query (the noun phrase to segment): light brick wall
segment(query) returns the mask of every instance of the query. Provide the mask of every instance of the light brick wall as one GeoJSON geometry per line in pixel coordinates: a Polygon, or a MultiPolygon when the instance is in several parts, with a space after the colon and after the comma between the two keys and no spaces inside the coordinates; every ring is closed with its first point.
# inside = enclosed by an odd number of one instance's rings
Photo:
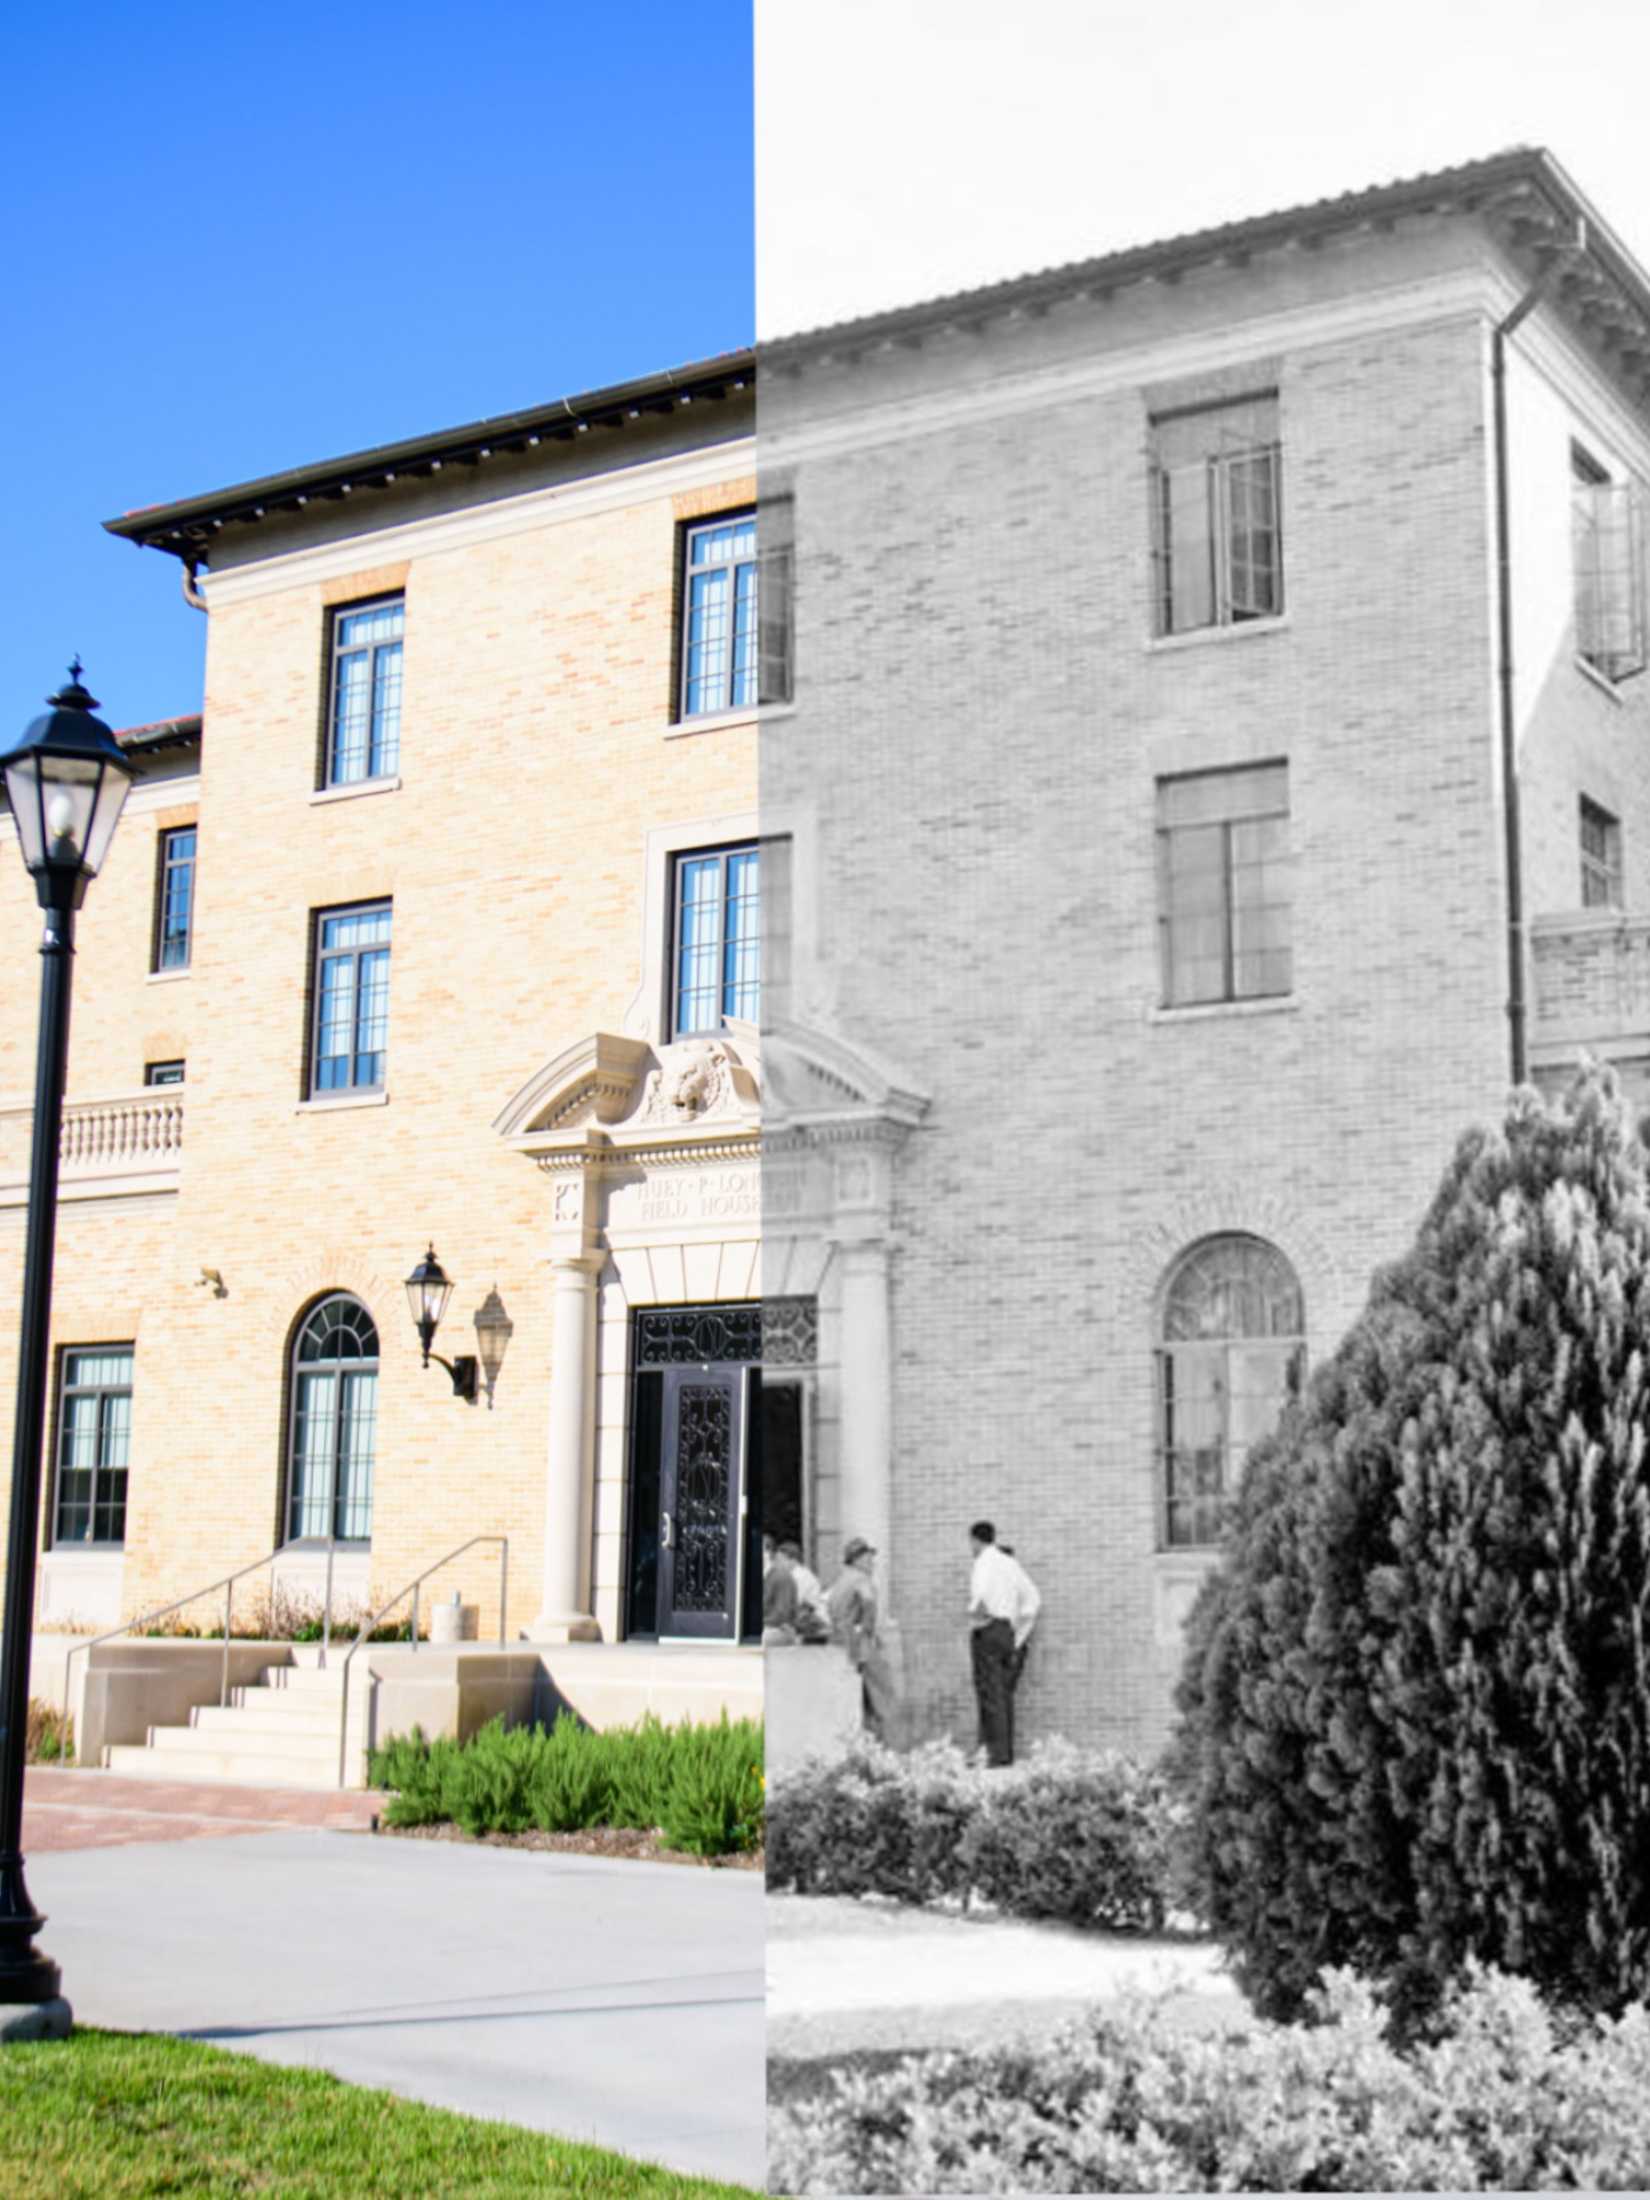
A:
{"type": "MultiPolygon", "coordinates": [[[[1069,327],[974,333],[764,386],[764,460],[794,484],[799,575],[798,712],[763,734],[763,802],[817,808],[821,942],[838,1031],[886,1055],[934,1104],[896,1170],[892,1587],[918,1729],[973,1731],[964,1624],[969,1519],[990,1514],[1044,1589],[1044,1620],[1019,1702],[1026,1728],[1139,1747],[1163,1737],[1191,1563],[1156,1555],[1153,1318],[1164,1271],[1179,1250],[1214,1230],[1254,1231],[1281,1246],[1303,1280],[1311,1351],[1325,1352],[1360,1305],[1371,1268],[1405,1243],[1461,1126],[1496,1107],[1506,1075],[1501,887],[1495,803],[1483,330],[1472,314],[1369,335],[1277,341],[1265,313],[1299,304],[1300,262],[1273,300],[1260,273],[1089,310],[1093,350],[1151,345],[1151,380],[1026,401],[965,424],[926,428],[915,385],[927,373],[931,419],[958,393],[1076,350],[1069,327]],[[1173,324],[1181,315],[1189,394],[1201,394],[1212,298],[1224,298],[1281,391],[1287,616],[1280,626],[1151,647],[1146,412],[1174,393],[1173,324]],[[1295,995],[1289,1006],[1159,1018],[1153,784],[1159,774],[1287,757],[1295,864],[1295,995]],[[816,446],[847,413],[851,380],[868,421],[891,391],[912,402],[906,429],[866,448],[816,446]]],[[[1356,273],[1349,259],[1316,280],[1326,306],[1356,273]]]]}
{"type": "MultiPolygon", "coordinates": [[[[195,958],[187,981],[145,985],[153,885],[153,823],[122,829],[108,877],[92,889],[79,976],[71,1097],[133,1086],[159,1031],[188,1062],[185,1162],[176,1200],[84,1203],[64,1213],[55,1340],[134,1337],[137,1347],[125,1604],[154,1604],[270,1549],[282,1534],[287,1366],[295,1323],[317,1296],[337,1288],[364,1299],[382,1344],[371,1579],[384,1595],[470,1533],[509,1533],[513,1622],[539,1610],[550,1373],[549,1180],[500,1143],[492,1119],[543,1064],[595,1029],[624,1030],[665,949],[644,937],[645,838],[659,824],[754,808],[754,726],[668,734],[678,523],[689,514],[750,503],[749,445],[732,444],[725,477],[681,493],[639,479],[627,503],[484,541],[387,559],[369,534],[349,571],[293,580],[277,562],[252,583],[263,539],[223,563],[236,582],[210,614],[195,958]],[[382,896],[394,901],[386,1104],[322,1112],[302,1108],[312,911],[382,896]],[[314,803],[328,605],[405,584],[405,692],[399,790],[314,803]],[[440,1369],[421,1372],[401,1281],[431,1238],[457,1288],[437,1350],[474,1351],[473,1313],[495,1283],[515,1326],[492,1412],[456,1403],[440,1369]],[[203,1265],[222,1272],[225,1298],[196,1282],[203,1265]]],[[[16,859],[1,879],[5,999],[19,1006],[35,982],[16,859]]],[[[14,1373],[20,1216],[0,1216],[0,1396],[14,1373]]],[[[496,1624],[496,1555],[481,1553],[430,1586],[437,1596],[460,1586],[496,1624]]],[[[6,1090],[27,1091],[33,1031],[10,1013],[0,1027],[6,1090]]],[[[269,547],[305,548],[289,526],[269,547]]]]}

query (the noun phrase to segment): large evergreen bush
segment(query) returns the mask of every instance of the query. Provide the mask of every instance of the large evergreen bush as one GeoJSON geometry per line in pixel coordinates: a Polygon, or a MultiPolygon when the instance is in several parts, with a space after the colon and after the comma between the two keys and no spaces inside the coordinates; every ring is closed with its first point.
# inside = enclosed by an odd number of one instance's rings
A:
{"type": "Polygon", "coordinates": [[[1402,2017],[1423,2016],[1471,1956],[1532,1977],[1562,2002],[1613,2012],[1650,1990],[1650,1392],[1650,1227],[1644,1154],[1608,1074],[1591,1071],[1560,1104],[1518,1094],[1501,1131],[1464,1138],[1410,1253],[1378,1278],[1364,1314],[1246,1473],[1225,1558],[1194,1610],[1182,1683],[1178,1768],[1194,1807],[1193,1860],[1199,1902],[1265,2012],[1298,2013],[1321,1965],[1347,1965],[1389,1984],[1402,2017]]]}

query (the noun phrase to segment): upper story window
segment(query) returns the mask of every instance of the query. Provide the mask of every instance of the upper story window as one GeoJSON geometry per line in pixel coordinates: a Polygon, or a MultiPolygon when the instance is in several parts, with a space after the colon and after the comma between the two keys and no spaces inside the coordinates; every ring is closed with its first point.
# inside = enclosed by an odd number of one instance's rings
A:
{"type": "Polygon", "coordinates": [[[1646,664],[1645,571],[1642,500],[1636,483],[1612,480],[1604,467],[1579,444],[1571,443],[1572,539],[1575,600],[1576,654],[1608,680],[1616,683],[1644,671],[1646,664]]]}
{"type": "Polygon", "coordinates": [[[760,858],[754,843],[679,855],[674,862],[672,985],[672,1037],[719,1030],[728,1017],[754,1021],[758,1018],[761,932],[760,858]]]}
{"type": "Polygon", "coordinates": [[[118,1546],[124,1543],[134,1354],[131,1344],[65,1351],[62,1361],[54,1543],[118,1546]]]}
{"type": "Polygon", "coordinates": [[[1282,612],[1281,456],[1276,393],[1158,415],[1152,421],[1152,499],[1157,633],[1166,635],[1272,617],[1282,612]]]}
{"type": "Polygon", "coordinates": [[[754,707],[758,699],[758,563],[756,515],[749,513],[690,526],[686,531],[685,548],[682,713],[684,718],[754,707]]]}
{"type": "Polygon", "coordinates": [[[1582,907],[1621,907],[1623,902],[1623,879],[1620,823],[1613,815],[1583,795],[1580,800],[1580,852],[1582,907]]]}
{"type": "Polygon", "coordinates": [[[315,1015],[312,1052],[311,1095],[382,1088],[385,1078],[391,922],[391,904],[385,902],[319,914],[316,927],[315,1015]]]}
{"type": "Polygon", "coordinates": [[[794,504],[789,494],[763,495],[758,512],[759,574],[759,635],[760,647],[759,700],[765,704],[787,703],[792,699],[794,675],[794,504]]]}
{"type": "Polygon", "coordinates": [[[197,839],[195,826],[166,831],[159,835],[154,963],[156,971],[188,968],[191,957],[193,894],[197,839]]]}
{"type": "Polygon", "coordinates": [[[1160,1479],[1163,1546],[1170,1548],[1203,1547],[1219,1541],[1227,1502],[1236,1489],[1249,1448],[1270,1432],[1289,1397],[1297,1390],[1304,1359],[1304,1310],[1299,1285],[1286,1256],[1262,1239],[1234,1234],[1205,1239],[1182,1255],[1164,1293],[1158,1342],[1160,1479]]]}
{"type": "Polygon", "coordinates": [[[1162,1001],[1172,1007],[1288,994],[1292,986],[1288,773],[1284,762],[1158,780],[1157,817],[1162,1001]]]}
{"type": "Polygon", "coordinates": [[[789,835],[766,836],[761,842],[760,1005],[764,1024],[771,1027],[789,1020],[793,1013],[793,841],[789,835]]]}
{"type": "Polygon", "coordinates": [[[181,1085],[185,1082],[186,1063],[181,1059],[148,1062],[145,1066],[144,1083],[147,1088],[154,1088],[181,1085]]]}
{"type": "Polygon", "coordinates": [[[335,786],[394,776],[399,764],[404,600],[400,597],[337,611],[333,617],[325,784],[335,786]]]}

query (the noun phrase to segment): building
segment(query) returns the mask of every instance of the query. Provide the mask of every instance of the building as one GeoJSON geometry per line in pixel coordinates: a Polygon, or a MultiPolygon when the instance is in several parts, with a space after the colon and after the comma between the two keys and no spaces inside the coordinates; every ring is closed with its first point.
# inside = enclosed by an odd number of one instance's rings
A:
{"type": "Polygon", "coordinates": [[[764,1262],[819,1294],[821,1375],[804,1510],[826,1570],[849,1533],[872,1539],[901,1642],[913,1732],[973,1734],[964,1619],[969,1520],[992,1516],[1044,1591],[1044,1615],[1020,1695],[1021,1728],[1144,1749],[1165,1735],[1182,1626],[1246,1449],[1360,1308],[1372,1268],[1405,1246],[1460,1129],[1497,1111],[1512,1077],[1558,1078],[1583,1044],[1617,1059],[1641,1090],[1650,1071],[1650,732],[1642,507],[1650,466],[1650,282],[1550,155],[1523,151],[779,341],[762,349],[762,510],[796,560],[795,706],[762,729],[762,826],[790,843],[792,958],[768,1043],[764,1262]],[[786,1018],[841,1045],[840,1098],[859,1140],[799,1159],[780,1065],[786,1018]],[[836,1315],[806,1259],[832,1204],[836,1315]]]}
{"type": "MultiPolygon", "coordinates": [[[[108,865],[83,914],[72,1039],[38,1617],[43,1629],[102,1630],[269,1556],[241,1594],[267,1590],[364,1613],[473,1536],[508,1537],[507,1617],[496,1546],[472,1548],[421,1591],[476,1604],[481,1638],[678,1642],[735,1647],[757,1634],[759,1067],[754,362],[747,352],[121,517],[112,532],[175,558],[208,619],[204,716],[123,736],[142,766],[108,865]],[[422,1358],[403,1283],[430,1246],[455,1290],[433,1346],[472,1395],[422,1358]]],[[[0,858],[6,936],[0,1089],[25,1096],[33,1075],[34,918],[22,866],[0,858]]],[[[0,1197],[0,1395],[12,1388],[28,1105],[13,1105],[0,1197]]],[[[90,668],[117,707],[118,666],[90,668]]]]}

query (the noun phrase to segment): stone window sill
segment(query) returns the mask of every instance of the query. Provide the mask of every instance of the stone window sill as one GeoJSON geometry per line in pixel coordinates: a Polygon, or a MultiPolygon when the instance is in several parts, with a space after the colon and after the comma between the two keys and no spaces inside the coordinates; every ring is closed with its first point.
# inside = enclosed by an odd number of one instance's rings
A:
{"type": "Polygon", "coordinates": [[[705,714],[673,721],[664,728],[664,738],[673,739],[702,733],[756,726],[791,714],[796,706],[789,704],[765,705],[759,708],[705,714]]]}
{"type": "Polygon", "coordinates": [[[1158,1025],[1200,1022],[1219,1017],[1240,1017],[1297,1012],[1300,1006],[1299,996],[1291,994],[1171,1007],[1157,1006],[1148,1012],[1147,1022],[1158,1025]]]}
{"type": "Polygon", "coordinates": [[[350,1092],[332,1095],[317,1096],[297,1104],[294,1112],[301,1114],[320,1114],[387,1105],[389,1096],[386,1090],[380,1089],[366,1092],[350,1092]]]}
{"type": "Polygon", "coordinates": [[[1589,683],[1603,693],[1616,706],[1621,707],[1625,701],[1619,687],[1585,657],[1577,653],[1573,660],[1577,669],[1589,683]]]}
{"type": "Polygon", "coordinates": [[[189,965],[149,972],[145,982],[151,985],[172,983],[188,979],[192,973],[189,965]]]}
{"type": "Polygon", "coordinates": [[[398,775],[328,786],[312,791],[308,798],[311,805],[323,805],[370,796],[394,793],[402,788],[402,778],[398,775]]]}
{"type": "Polygon", "coordinates": [[[1144,645],[1148,655],[1173,654],[1188,649],[1237,641],[1287,630],[1292,623],[1290,615],[1286,612],[1275,617],[1240,621],[1198,628],[1184,632],[1149,637],[1144,645]]]}

